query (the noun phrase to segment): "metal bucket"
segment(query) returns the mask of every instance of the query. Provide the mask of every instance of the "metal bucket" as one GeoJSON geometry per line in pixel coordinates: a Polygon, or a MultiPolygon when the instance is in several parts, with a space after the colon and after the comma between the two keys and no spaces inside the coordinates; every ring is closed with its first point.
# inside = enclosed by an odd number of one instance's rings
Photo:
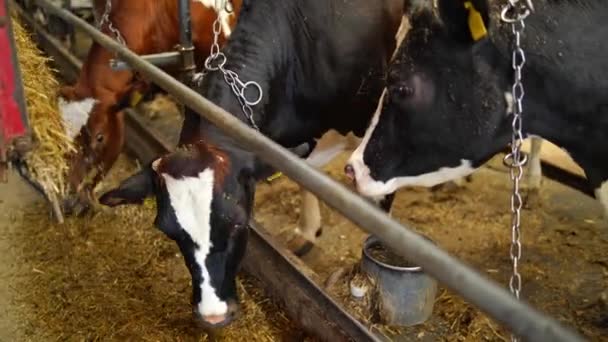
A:
{"type": "Polygon", "coordinates": [[[377,288],[375,299],[379,305],[379,315],[382,323],[401,326],[411,326],[423,323],[432,315],[437,290],[437,281],[424,273],[421,267],[413,265],[400,265],[396,266],[375,258],[372,252],[372,248],[384,247],[376,236],[369,236],[364,243],[361,264],[361,270],[369,276],[376,280],[377,288]]]}

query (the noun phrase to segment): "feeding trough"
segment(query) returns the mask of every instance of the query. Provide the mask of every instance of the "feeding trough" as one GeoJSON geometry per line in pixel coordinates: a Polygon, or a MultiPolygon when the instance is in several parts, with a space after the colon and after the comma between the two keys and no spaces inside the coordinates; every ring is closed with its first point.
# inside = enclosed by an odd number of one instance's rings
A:
{"type": "Polygon", "coordinates": [[[361,266],[361,271],[375,280],[377,291],[369,294],[377,297],[373,300],[378,303],[380,320],[386,324],[404,326],[416,325],[424,322],[431,316],[437,290],[437,281],[424,273],[421,267],[411,263],[394,253],[381,243],[379,239],[372,235],[367,238],[363,247],[361,266]]]}

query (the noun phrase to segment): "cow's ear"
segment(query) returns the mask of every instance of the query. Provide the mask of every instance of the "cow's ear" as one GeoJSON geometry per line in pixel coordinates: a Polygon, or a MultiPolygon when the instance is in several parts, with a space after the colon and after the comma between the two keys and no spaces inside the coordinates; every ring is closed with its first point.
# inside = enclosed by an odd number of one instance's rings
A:
{"type": "Polygon", "coordinates": [[[99,198],[99,202],[104,205],[112,207],[127,204],[139,204],[143,203],[144,199],[152,194],[154,189],[154,180],[155,174],[151,167],[148,166],[142,169],[142,170],[126,179],[116,188],[107,192],[99,198]]]}
{"type": "Polygon", "coordinates": [[[455,39],[464,42],[473,43],[487,37],[490,24],[488,0],[438,0],[438,8],[440,16],[449,34],[455,39]]]}

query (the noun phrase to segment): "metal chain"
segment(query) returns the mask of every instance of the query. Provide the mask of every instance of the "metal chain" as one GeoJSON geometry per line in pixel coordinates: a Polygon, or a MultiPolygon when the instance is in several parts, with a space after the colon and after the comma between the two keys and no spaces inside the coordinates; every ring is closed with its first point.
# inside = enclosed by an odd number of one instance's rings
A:
{"type": "Polygon", "coordinates": [[[112,0],[106,0],[105,9],[103,14],[99,22],[98,27],[101,31],[105,23],[107,23],[108,28],[115,38],[121,45],[126,46],[126,43],[119,30],[114,27],[112,22],[109,17],[112,9],[112,0]]]}
{"type": "MultiPolygon", "coordinates": [[[[504,22],[511,24],[512,31],[514,38],[514,45],[512,55],[512,67],[514,71],[514,82],[511,90],[513,110],[511,152],[505,156],[504,163],[510,167],[510,176],[513,186],[511,198],[511,238],[510,257],[512,261],[512,272],[509,283],[509,287],[512,294],[519,300],[522,286],[522,278],[519,272],[519,262],[522,256],[521,231],[521,210],[523,206],[523,201],[520,192],[520,184],[523,174],[523,167],[527,161],[527,157],[521,153],[521,147],[523,142],[522,123],[524,88],[522,80],[522,70],[526,61],[524,51],[521,46],[521,37],[525,28],[524,21],[534,9],[530,0],[507,0],[510,2],[502,9],[501,18],[504,22]]],[[[519,341],[516,336],[512,334],[511,341],[519,341]]]]}
{"type": "MultiPolygon", "coordinates": [[[[263,97],[263,91],[261,87],[258,83],[253,81],[245,82],[241,81],[237,73],[231,70],[225,68],[227,58],[224,53],[220,51],[219,40],[219,36],[221,32],[221,24],[219,12],[213,24],[213,28],[214,40],[210,50],[210,54],[204,63],[205,68],[205,72],[195,75],[194,81],[199,85],[206,73],[210,71],[218,71],[222,72],[225,81],[230,87],[232,91],[237,98],[245,115],[253,128],[260,131],[253,117],[253,111],[251,107],[260,103],[263,97]],[[252,100],[248,100],[246,94],[247,89],[252,87],[256,88],[258,93],[258,97],[252,100]]],[[[230,1],[226,1],[223,7],[217,7],[229,12],[233,11],[230,1]]]]}

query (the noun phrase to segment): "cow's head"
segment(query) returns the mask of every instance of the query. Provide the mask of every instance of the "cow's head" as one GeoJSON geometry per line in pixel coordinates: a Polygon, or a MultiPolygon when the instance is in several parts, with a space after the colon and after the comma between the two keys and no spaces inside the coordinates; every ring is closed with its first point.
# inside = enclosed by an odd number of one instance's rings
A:
{"type": "Polygon", "coordinates": [[[192,277],[192,301],[195,318],[205,327],[217,327],[224,326],[231,322],[237,313],[237,302],[236,275],[245,251],[248,234],[248,221],[253,202],[254,185],[250,167],[232,157],[230,153],[200,142],[155,160],[146,168],[122,182],[119,187],[104,194],[100,199],[101,204],[112,206],[140,203],[148,196],[155,196],[157,205],[156,226],[177,243],[192,277]]]}
{"type": "Polygon", "coordinates": [[[76,197],[66,201],[66,208],[69,212],[71,206],[77,202],[76,198],[83,196],[83,192],[90,192],[95,185],[112,166],[120,154],[124,141],[124,114],[122,110],[126,105],[128,96],[123,96],[119,99],[96,99],[80,93],[72,87],[65,87],[61,90],[59,99],[60,109],[66,125],[67,134],[74,140],[77,150],[69,158],[68,182],[76,197]]]}
{"type": "Polygon", "coordinates": [[[471,33],[483,33],[482,27],[490,28],[487,0],[438,0],[439,18],[430,7],[419,9],[410,14],[411,28],[400,45],[388,71],[387,86],[371,123],[360,145],[352,155],[346,169],[362,194],[372,197],[382,197],[404,186],[432,186],[468,175],[477,167],[506,145],[508,138],[507,101],[505,96],[509,63],[486,36],[474,40],[471,33]],[[467,24],[472,11],[479,11],[482,19],[473,22],[473,28],[467,24]]]}

